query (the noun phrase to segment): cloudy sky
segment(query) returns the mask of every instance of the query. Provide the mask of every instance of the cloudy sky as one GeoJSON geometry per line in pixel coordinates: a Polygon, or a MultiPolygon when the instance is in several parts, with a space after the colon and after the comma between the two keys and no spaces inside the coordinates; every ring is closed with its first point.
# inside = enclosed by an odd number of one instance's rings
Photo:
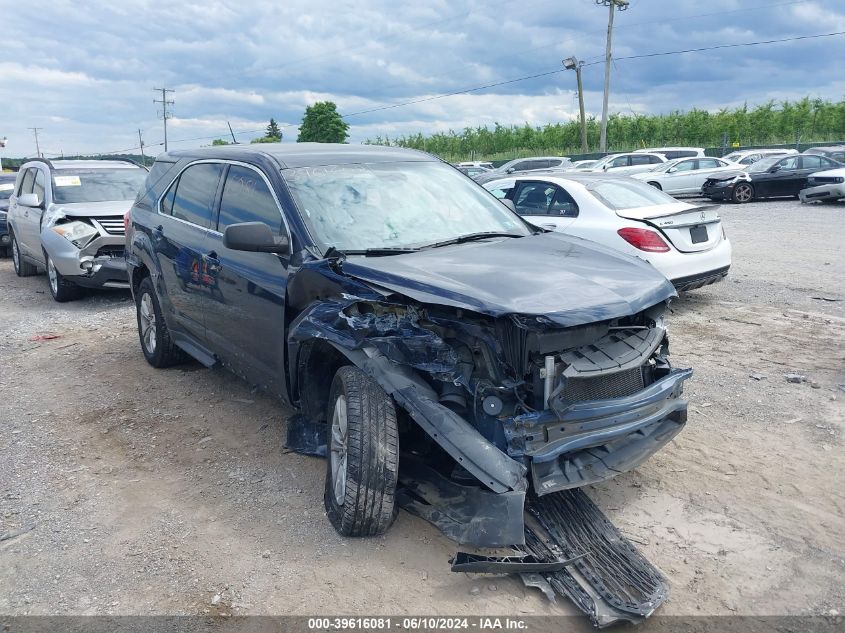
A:
{"type": "MultiPolygon", "coordinates": [[[[608,11],[591,0],[250,0],[204,0],[195,2],[147,0],[47,0],[42,3],[0,0],[4,41],[0,58],[0,135],[9,139],[0,156],[35,155],[32,127],[38,128],[43,153],[112,152],[137,147],[139,127],[151,154],[161,151],[162,132],[153,87],[173,88],[174,118],[169,121],[170,149],[208,144],[213,137],[228,137],[227,120],[243,142],[258,135],[272,115],[282,125],[286,141],[294,141],[305,106],[318,100],[333,99],[350,124],[350,141],[489,124],[543,124],[577,117],[574,72],[560,72],[474,92],[386,109],[379,108],[559,69],[561,58],[574,54],[590,63],[603,59],[608,11]]],[[[811,95],[838,100],[845,97],[845,36],[659,57],[623,60],[632,55],[845,31],[845,2],[838,0],[631,0],[629,10],[616,14],[611,110],[619,112],[659,112],[696,107],[708,109],[811,95]]],[[[586,107],[589,113],[600,114],[603,63],[584,67],[586,107]]]]}

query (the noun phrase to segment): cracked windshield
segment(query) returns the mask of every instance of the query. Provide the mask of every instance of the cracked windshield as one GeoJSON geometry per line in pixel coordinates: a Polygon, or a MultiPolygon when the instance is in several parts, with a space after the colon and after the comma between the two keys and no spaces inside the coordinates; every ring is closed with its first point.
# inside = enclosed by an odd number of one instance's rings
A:
{"type": "Polygon", "coordinates": [[[406,162],[387,164],[356,164],[321,167],[307,167],[285,170],[283,174],[315,238],[326,247],[332,246],[342,251],[363,251],[369,249],[417,248],[435,243],[477,233],[511,233],[518,236],[528,235],[530,231],[517,216],[487,193],[454,169],[441,163],[406,162]]]}

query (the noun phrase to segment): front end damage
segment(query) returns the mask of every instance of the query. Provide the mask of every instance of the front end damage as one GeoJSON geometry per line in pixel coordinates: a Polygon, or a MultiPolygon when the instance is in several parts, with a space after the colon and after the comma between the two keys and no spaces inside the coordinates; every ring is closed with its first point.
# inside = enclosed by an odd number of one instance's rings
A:
{"type": "MultiPolygon", "coordinates": [[[[572,533],[555,535],[540,509],[575,504],[583,516],[601,515],[604,522],[595,537],[626,550],[604,555],[624,566],[628,543],[617,533],[608,540],[607,532],[615,530],[583,493],[572,489],[600,482],[637,467],[673,438],[686,423],[687,402],[681,398],[683,383],[693,371],[671,367],[664,318],[666,299],[626,315],[564,326],[547,316],[515,314],[491,315],[452,306],[422,303],[393,291],[343,275],[341,263],[322,261],[296,274],[320,275],[337,286],[332,296],[305,304],[289,328],[291,376],[302,375],[302,351],[319,340],[375,379],[400,407],[400,486],[396,497],[403,508],[431,522],[456,542],[477,547],[514,547],[523,560],[523,580],[553,594],[553,584],[587,610],[598,625],[620,618],[634,620],[649,614],[666,596],[661,577],[638,553],[622,575],[650,579],[651,587],[631,609],[612,607],[595,586],[607,587],[609,580],[583,585],[574,576],[602,578],[583,535],[578,543],[572,533]],[[571,570],[557,568],[564,559],[571,570]]],[[[308,436],[313,453],[325,435],[319,407],[303,406],[303,416],[289,426],[289,446],[300,449],[308,436]]],[[[493,572],[500,568],[477,562],[476,568],[493,572]]]]}
{"type": "Polygon", "coordinates": [[[75,215],[60,208],[53,208],[44,214],[41,229],[41,244],[59,273],[78,285],[88,287],[125,289],[129,287],[124,256],[124,232],[123,217],[119,215],[89,216],[83,214],[75,215]]]}

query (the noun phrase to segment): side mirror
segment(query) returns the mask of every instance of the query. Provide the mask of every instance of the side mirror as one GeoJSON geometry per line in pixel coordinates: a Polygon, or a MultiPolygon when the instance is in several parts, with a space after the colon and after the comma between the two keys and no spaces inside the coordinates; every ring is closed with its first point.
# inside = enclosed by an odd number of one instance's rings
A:
{"type": "Polygon", "coordinates": [[[43,208],[43,201],[39,199],[38,195],[34,193],[26,193],[19,196],[17,200],[20,205],[28,207],[39,208],[43,208]]]}
{"type": "Polygon", "coordinates": [[[506,169],[506,173],[508,173],[509,174],[514,172],[516,170],[512,167],[510,167],[506,169]]]}
{"type": "Polygon", "coordinates": [[[502,204],[509,208],[512,212],[516,213],[516,207],[514,202],[510,199],[506,198],[503,198],[499,200],[502,204]]]}
{"type": "Polygon", "coordinates": [[[668,170],[667,169],[667,173],[674,173],[679,170],[675,167],[673,167],[668,170]]]}
{"type": "Polygon", "coordinates": [[[261,222],[246,222],[229,225],[224,231],[223,238],[224,246],[232,250],[252,252],[264,252],[282,254],[287,254],[291,251],[288,238],[284,236],[275,236],[269,226],[261,222]]]}
{"type": "Polygon", "coordinates": [[[776,165],[778,164],[774,165],[769,169],[769,173],[775,173],[781,170],[781,165],[776,165]]]}

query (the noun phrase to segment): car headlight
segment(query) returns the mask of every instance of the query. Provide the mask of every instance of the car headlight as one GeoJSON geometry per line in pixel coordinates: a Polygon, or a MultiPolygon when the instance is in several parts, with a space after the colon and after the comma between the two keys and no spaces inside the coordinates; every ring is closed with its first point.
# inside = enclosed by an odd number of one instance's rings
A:
{"type": "Polygon", "coordinates": [[[93,226],[81,221],[73,221],[50,227],[50,229],[65,238],[79,248],[83,248],[93,240],[99,233],[93,226]]]}

